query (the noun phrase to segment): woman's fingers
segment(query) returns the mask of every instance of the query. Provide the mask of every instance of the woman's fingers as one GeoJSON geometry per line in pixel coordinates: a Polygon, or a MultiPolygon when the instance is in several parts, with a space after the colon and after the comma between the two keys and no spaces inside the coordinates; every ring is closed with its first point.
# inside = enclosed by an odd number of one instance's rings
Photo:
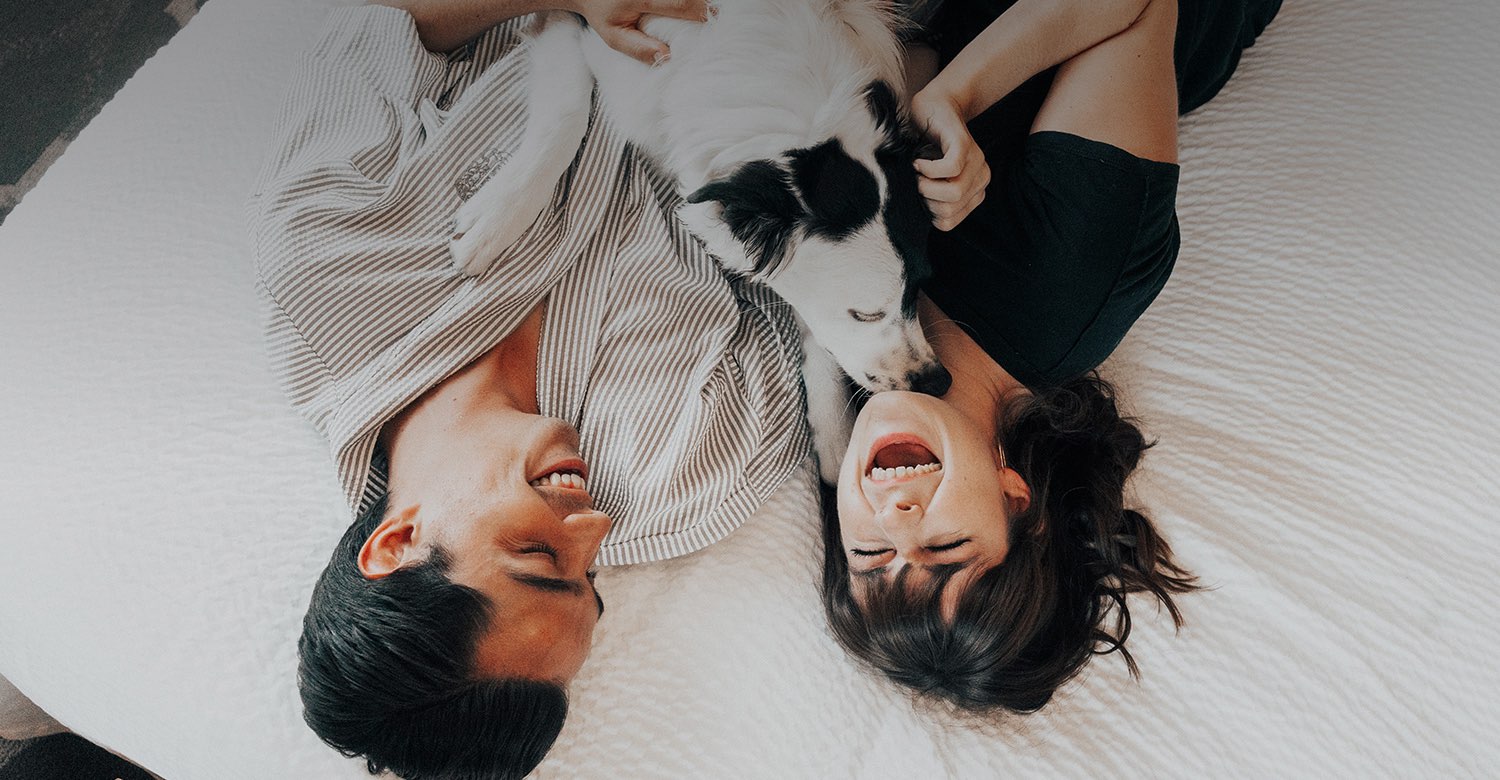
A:
{"type": "Polygon", "coordinates": [[[914,163],[919,174],[930,179],[949,179],[959,175],[962,171],[966,149],[962,139],[953,137],[944,132],[942,128],[930,128],[929,132],[935,136],[941,147],[943,156],[937,160],[917,159],[914,163]]]}
{"type": "Polygon", "coordinates": [[[942,203],[933,208],[934,219],[933,223],[935,228],[945,232],[951,230],[959,224],[983,201],[985,194],[983,188],[975,193],[966,201],[961,204],[949,203],[942,203]]]}
{"type": "Polygon", "coordinates": [[[596,30],[604,42],[612,48],[648,65],[653,65],[669,56],[668,46],[659,40],[647,35],[634,26],[630,27],[615,27],[596,30]]]}
{"type": "Polygon", "coordinates": [[[981,158],[976,166],[966,170],[964,175],[958,179],[942,180],[919,179],[918,186],[933,214],[933,225],[940,230],[947,231],[956,226],[983,201],[991,176],[989,167],[981,158]]]}
{"type": "Polygon", "coordinates": [[[956,176],[949,178],[931,178],[924,175],[918,177],[918,188],[923,197],[931,201],[958,203],[967,201],[977,192],[982,192],[990,180],[990,170],[981,153],[961,169],[956,176]]]}
{"type": "Polygon", "coordinates": [[[922,177],[918,179],[918,188],[921,195],[930,202],[945,203],[956,203],[964,200],[970,194],[961,182],[955,179],[937,179],[922,177]]]}
{"type": "Polygon", "coordinates": [[[593,0],[585,3],[582,13],[604,42],[612,48],[648,65],[654,65],[667,58],[671,51],[666,43],[643,32],[639,27],[643,18],[649,16],[671,17],[698,22],[706,21],[712,14],[712,8],[708,0],[593,0]]]}
{"type": "Polygon", "coordinates": [[[945,109],[933,111],[929,116],[928,133],[940,141],[944,151],[943,158],[936,160],[917,159],[914,164],[919,174],[918,187],[934,213],[934,223],[952,225],[958,222],[976,205],[989,181],[989,170],[983,154],[978,148],[958,115],[945,109]]]}
{"type": "Polygon", "coordinates": [[[938,143],[942,152],[942,158],[934,160],[918,159],[915,164],[919,174],[935,179],[946,179],[958,176],[964,168],[968,160],[973,142],[961,118],[948,106],[944,104],[933,110],[924,118],[925,134],[932,140],[938,143]]]}
{"type": "Polygon", "coordinates": [[[712,14],[711,5],[707,0],[645,0],[640,7],[641,15],[655,15],[701,22],[709,19],[712,14]]]}

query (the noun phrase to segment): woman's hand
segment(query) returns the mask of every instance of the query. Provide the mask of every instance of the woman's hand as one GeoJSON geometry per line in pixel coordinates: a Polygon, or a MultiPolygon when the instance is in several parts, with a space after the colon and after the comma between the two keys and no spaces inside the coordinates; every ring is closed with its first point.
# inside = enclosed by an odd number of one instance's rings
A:
{"type": "Polygon", "coordinates": [[[669,48],[665,43],[642,32],[639,27],[642,17],[649,15],[676,18],[699,22],[706,21],[710,14],[710,6],[707,0],[575,0],[573,10],[582,16],[607,45],[648,65],[653,65],[669,57],[669,48]]]}
{"type": "Polygon", "coordinates": [[[934,226],[946,232],[956,226],[982,202],[991,174],[983,153],[971,136],[956,100],[924,88],[913,97],[911,107],[915,125],[943,152],[940,160],[917,159],[915,165],[919,176],[918,187],[934,216],[934,226]]]}

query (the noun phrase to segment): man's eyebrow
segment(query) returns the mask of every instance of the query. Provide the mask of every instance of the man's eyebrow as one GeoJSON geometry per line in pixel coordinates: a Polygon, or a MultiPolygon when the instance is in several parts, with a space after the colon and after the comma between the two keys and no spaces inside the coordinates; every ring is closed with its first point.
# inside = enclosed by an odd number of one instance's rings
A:
{"type": "Polygon", "coordinates": [[[509,576],[516,582],[529,587],[550,592],[563,593],[574,595],[582,595],[584,591],[583,585],[564,579],[524,573],[512,572],[509,576]]]}

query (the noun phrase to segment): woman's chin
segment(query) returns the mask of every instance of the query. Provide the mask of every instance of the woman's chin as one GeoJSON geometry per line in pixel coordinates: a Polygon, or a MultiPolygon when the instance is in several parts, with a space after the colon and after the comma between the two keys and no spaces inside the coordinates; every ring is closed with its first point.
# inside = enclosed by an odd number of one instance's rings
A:
{"type": "Polygon", "coordinates": [[[856,420],[856,433],[861,424],[871,424],[875,422],[910,417],[914,411],[942,401],[929,395],[907,391],[885,391],[871,395],[865,402],[856,420]]]}

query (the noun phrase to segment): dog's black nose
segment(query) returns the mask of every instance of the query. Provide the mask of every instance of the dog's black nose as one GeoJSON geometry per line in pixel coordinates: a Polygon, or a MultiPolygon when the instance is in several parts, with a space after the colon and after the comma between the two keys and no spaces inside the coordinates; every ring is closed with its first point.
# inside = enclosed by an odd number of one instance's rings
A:
{"type": "Polygon", "coordinates": [[[909,376],[912,391],[939,397],[946,393],[951,385],[952,377],[948,370],[940,364],[934,364],[932,368],[909,376]]]}

